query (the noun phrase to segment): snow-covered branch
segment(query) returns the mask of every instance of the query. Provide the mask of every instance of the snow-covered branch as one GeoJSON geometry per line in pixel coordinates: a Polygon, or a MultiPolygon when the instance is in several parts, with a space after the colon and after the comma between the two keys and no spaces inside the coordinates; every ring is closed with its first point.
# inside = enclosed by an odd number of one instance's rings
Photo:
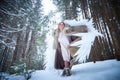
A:
{"type": "Polygon", "coordinates": [[[4,29],[0,29],[0,31],[11,33],[15,32],[19,32],[25,30],[26,29],[25,26],[22,28],[13,28],[8,25],[5,24],[0,22],[1,25],[4,25],[2,26],[4,29]],[[7,29],[5,29],[5,28],[6,28],[7,29]]]}
{"type": "Polygon", "coordinates": [[[0,9],[0,11],[8,15],[18,17],[23,17],[28,14],[25,13],[23,13],[21,14],[22,13],[16,14],[12,13],[7,10],[3,9],[0,9]]]}
{"type": "Polygon", "coordinates": [[[4,41],[0,40],[0,44],[1,43],[10,48],[15,49],[15,47],[16,43],[12,42],[11,43],[7,43],[4,41]]]}

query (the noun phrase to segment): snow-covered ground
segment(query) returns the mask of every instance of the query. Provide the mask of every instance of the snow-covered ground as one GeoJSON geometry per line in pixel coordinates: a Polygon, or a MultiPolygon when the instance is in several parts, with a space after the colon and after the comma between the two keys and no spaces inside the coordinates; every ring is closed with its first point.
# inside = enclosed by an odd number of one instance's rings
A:
{"type": "Polygon", "coordinates": [[[61,76],[61,74],[62,70],[38,70],[32,74],[32,76],[30,80],[120,80],[120,61],[112,60],[107,60],[105,61],[99,61],[95,63],[91,62],[77,65],[74,65],[72,68],[72,75],[70,76],[61,76]]]}
{"type": "MultiPolygon", "coordinates": [[[[37,70],[34,72],[32,74],[31,78],[28,80],[120,80],[120,61],[112,60],[107,60],[105,61],[98,61],[95,63],[92,62],[80,64],[78,65],[74,65],[71,70],[72,71],[72,75],[70,76],[61,76],[62,70],[37,70]]],[[[10,78],[7,80],[25,80],[23,76],[20,76],[10,75],[6,77],[10,78]]]]}

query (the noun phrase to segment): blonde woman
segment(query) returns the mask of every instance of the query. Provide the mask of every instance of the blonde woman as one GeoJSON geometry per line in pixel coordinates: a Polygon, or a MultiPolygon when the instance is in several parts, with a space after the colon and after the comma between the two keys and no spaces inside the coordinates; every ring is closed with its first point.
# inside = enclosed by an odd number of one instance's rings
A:
{"type": "Polygon", "coordinates": [[[66,34],[65,29],[65,24],[62,22],[61,21],[58,25],[58,30],[57,28],[54,32],[54,40],[55,38],[54,43],[54,48],[56,49],[56,53],[55,66],[56,69],[64,69],[62,75],[65,76],[63,75],[70,76],[71,75],[70,66],[70,53],[68,47],[69,49],[69,45],[70,43],[68,37],[66,34]]]}

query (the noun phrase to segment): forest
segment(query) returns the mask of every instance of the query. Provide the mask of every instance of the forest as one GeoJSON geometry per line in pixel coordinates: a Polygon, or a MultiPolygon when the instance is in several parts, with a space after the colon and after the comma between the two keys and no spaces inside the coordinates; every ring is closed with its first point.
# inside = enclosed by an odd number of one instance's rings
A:
{"type": "Polygon", "coordinates": [[[45,59],[44,51],[45,53],[47,47],[45,42],[46,36],[45,36],[52,26],[57,23],[57,18],[53,19],[58,12],[62,15],[60,16],[62,20],[70,20],[74,19],[78,21],[83,20],[81,19],[86,19],[88,20],[93,19],[94,26],[98,31],[104,35],[104,37],[97,37],[95,40],[94,45],[92,48],[91,53],[89,57],[86,62],[90,62],[93,61],[93,62],[105,60],[114,59],[120,60],[120,14],[120,0],[51,0],[55,6],[58,8],[54,11],[49,12],[49,14],[45,15],[43,9],[42,0],[0,0],[0,72],[5,72],[14,73],[12,66],[19,66],[23,68],[32,69],[44,69],[44,57],[45,59]]]}

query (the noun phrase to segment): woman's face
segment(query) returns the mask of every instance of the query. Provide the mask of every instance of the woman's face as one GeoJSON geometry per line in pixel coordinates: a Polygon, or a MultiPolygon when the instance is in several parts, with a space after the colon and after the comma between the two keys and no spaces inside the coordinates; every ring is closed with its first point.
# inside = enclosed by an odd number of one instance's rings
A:
{"type": "Polygon", "coordinates": [[[62,31],[64,27],[64,23],[59,23],[58,27],[60,30],[61,31],[62,31]]]}

